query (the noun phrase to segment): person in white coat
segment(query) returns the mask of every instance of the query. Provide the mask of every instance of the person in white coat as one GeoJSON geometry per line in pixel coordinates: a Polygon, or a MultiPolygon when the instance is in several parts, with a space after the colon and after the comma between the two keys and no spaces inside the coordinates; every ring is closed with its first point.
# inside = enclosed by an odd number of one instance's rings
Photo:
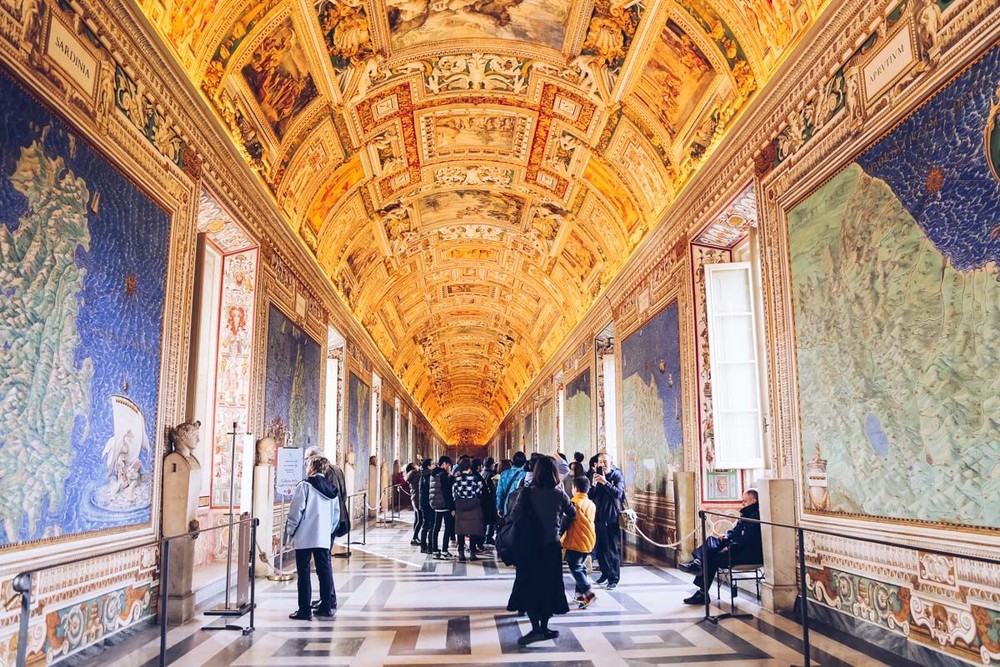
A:
{"type": "Polygon", "coordinates": [[[286,541],[295,546],[298,586],[298,610],[288,616],[294,620],[310,620],[314,614],[320,617],[332,617],[333,582],[330,550],[332,545],[333,533],[340,519],[339,490],[329,482],[324,473],[330,464],[324,457],[316,457],[309,460],[306,479],[299,482],[294,491],[285,527],[286,541]],[[310,605],[311,592],[310,561],[314,561],[320,589],[320,602],[314,613],[310,605]]]}

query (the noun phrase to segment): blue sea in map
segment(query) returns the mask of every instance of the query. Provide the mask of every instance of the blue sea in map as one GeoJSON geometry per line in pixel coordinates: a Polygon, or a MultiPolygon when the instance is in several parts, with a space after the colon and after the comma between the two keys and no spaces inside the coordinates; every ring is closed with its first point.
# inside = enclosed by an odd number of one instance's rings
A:
{"type": "Polygon", "coordinates": [[[1000,260],[1000,183],[990,168],[985,140],[991,108],[996,101],[1000,79],[1000,49],[995,49],[911,116],[896,130],[856,160],[868,174],[884,180],[922,228],[929,239],[959,271],[971,271],[1000,260]]]}

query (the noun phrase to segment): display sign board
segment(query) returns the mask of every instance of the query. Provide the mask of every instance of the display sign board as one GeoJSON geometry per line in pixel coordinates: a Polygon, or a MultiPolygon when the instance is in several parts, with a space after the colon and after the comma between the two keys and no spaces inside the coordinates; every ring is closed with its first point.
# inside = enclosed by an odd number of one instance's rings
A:
{"type": "Polygon", "coordinates": [[[305,477],[304,460],[304,450],[300,448],[281,447],[277,451],[276,488],[278,496],[290,496],[296,484],[305,477]]]}

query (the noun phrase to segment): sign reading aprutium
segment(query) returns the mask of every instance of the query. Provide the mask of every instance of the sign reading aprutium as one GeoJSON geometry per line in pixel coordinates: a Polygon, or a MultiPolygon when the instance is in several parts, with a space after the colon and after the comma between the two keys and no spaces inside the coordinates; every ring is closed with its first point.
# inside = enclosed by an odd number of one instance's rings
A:
{"type": "Polygon", "coordinates": [[[872,100],[878,96],[898,79],[915,61],[909,24],[892,36],[872,57],[862,68],[866,99],[872,100]]]}

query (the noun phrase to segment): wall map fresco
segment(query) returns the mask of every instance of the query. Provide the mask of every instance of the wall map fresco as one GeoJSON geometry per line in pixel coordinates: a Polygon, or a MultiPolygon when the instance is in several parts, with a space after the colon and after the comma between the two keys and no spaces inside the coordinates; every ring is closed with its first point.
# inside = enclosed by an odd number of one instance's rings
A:
{"type": "Polygon", "coordinates": [[[269,307],[264,412],[266,433],[276,440],[277,446],[306,448],[319,443],[319,396],[321,357],[321,346],[273,304],[269,307]]]}
{"type": "Polygon", "coordinates": [[[154,453],[170,218],[78,136],[8,79],[0,74],[0,116],[4,132],[0,148],[0,444],[0,546],[149,523],[156,458],[154,453]]]}
{"type": "Polygon", "coordinates": [[[592,451],[592,433],[593,429],[591,403],[591,374],[589,368],[566,384],[565,392],[564,413],[565,424],[564,429],[565,438],[564,451],[569,452],[579,451],[587,453],[592,451]]]}
{"type": "Polygon", "coordinates": [[[369,468],[368,461],[371,454],[371,388],[354,373],[350,371],[348,385],[348,426],[347,430],[349,451],[355,452],[355,491],[367,488],[369,468]]]}
{"type": "Polygon", "coordinates": [[[803,445],[811,510],[987,527],[1000,526],[1000,302],[1000,182],[990,168],[1000,94],[1000,47],[995,49],[788,215],[803,445]]]}
{"type": "Polygon", "coordinates": [[[676,301],[622,342],[623,450],[628,456],[623,467],[627,486],[640,491],[664,494],[673,471],[680,469],[682,461],[682,443],[680,354],[678,306],[676,301]]]}

